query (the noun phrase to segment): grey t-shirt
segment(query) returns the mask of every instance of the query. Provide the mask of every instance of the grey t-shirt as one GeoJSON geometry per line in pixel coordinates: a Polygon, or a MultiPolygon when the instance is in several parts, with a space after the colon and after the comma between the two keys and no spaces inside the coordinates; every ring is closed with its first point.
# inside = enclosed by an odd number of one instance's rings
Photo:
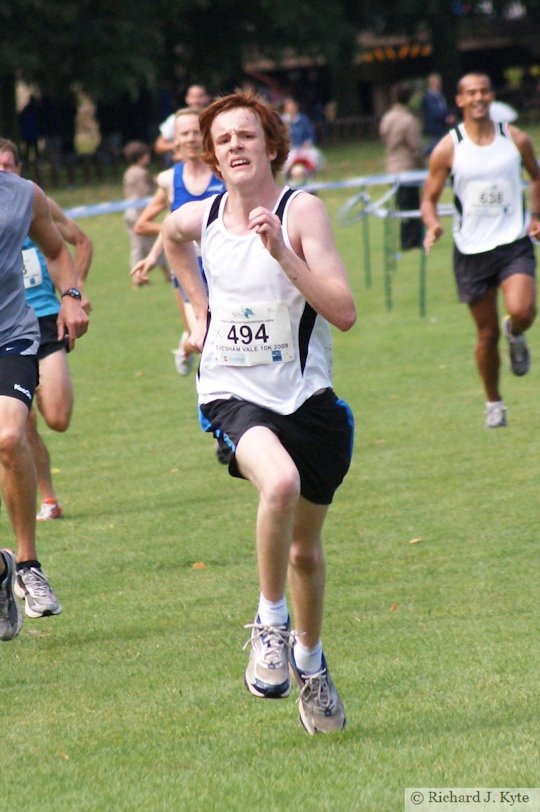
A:
{"type": "Polygon", "coordinates": [[[26,304],[23,271],[22,245],[31,224],[34,187],[30,181],[24,180],[13,174],[0,171],[0,348],[18,339],[28,339],[38,344],[29,351],[35,353],[39,344],[40,336],[38,321],[31,307],[26,304]]]}

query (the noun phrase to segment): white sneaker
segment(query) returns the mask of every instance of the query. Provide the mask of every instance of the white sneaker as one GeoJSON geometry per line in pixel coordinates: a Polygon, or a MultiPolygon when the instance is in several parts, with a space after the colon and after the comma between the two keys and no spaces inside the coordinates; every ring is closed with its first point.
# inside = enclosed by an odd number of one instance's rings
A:
{"type": "Polygon", "coordinates": [[[60,614],[62,610],[61,606],[46,576],[39,567],[25,567],[18,570],[14,587],[15,594],[25,601],[25,612],[28,617],[35,618],[60,614]]]}
{"type": "Polygon", "coordinates": [[[253,624],[247,624],[244,628],[251,628],[251,635],[244,647],[250,646],[250,654],[244,678],[245,684],[249,691],[255,696],[265,698],[282,698],[289,695],[291,688],[288,662],[290,634],[290,620],[285,624],[277,626],[267,626],[261,623],[258,614],[253,624]]]}
{"type": "Polygon", "coordinates": [[[506,408],[503,400],[492,402],[486,402],[485,412],[486,416],[485,425],[488,429],[503,427],[507,427],[506,414],[506,408]]]}
{"type": "Polygon", "coordinates": [[[515,376],[523,376],[529,371],[531,359],[530,354],[525,337],[523,333],[516,336],[511,333],[511,316],[506,316],[503,320],[503,330],[508,343],[511,370],[515,376]]]}
{"type": "Polygon", "coordinates": [[[174,355],[176,371],[182,376],[188,376],[192,369],[194,364],[194,358],[193,354],[186,354],[184,347],[184,342],[188,336],[188,332],[183,332],[178,348],[172,350],[173,355],[174,355]]]}
{"type": "Polygon", "coordinates": [[[42,503],[36,517],[36,521],[47,521],[62,518],[62,510],[57,501],[55,500],[44,500],[42,503]]]}
{"type": "Polygon", "coordinates": [[[336,688],[330,676],[325,658],[323,653],[321,667],[319,671],[313,674],[307,674],[300,671],[294,657],[294,648],[290,650],[290,671],[300,690],[298,701],[300,719],[305,729],[308,734],[339,732],[344,729],[346,722],[346,717],[343,703],[336,688]]]}
{"type": "Polygon", "coordinates": [[[10,550],[4,549],[2,551],[6,568],[2,584],[0,587],[0,641],[6,641],[11,640],[19,634],[23,623],[23,616],[15,598],[14,590],[16,574],[16,563],[15,556],[10,550]]]}

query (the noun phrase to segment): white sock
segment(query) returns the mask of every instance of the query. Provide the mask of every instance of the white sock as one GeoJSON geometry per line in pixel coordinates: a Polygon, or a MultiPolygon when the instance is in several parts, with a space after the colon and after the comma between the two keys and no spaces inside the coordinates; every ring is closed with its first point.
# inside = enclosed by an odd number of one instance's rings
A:
{"type": "Polygon", "coordinates": [[[320,640],[314,647],[310,648],[303,646],[298,640],[294,645],[294,659],[299,670],[304,673],[314,673],[320,670],[322,665],[322,644],[320,640]]]}
{"type": "Polygon", "coordinates": [[[261,592],[259,603],[258,613],[260,620],[263,625],[276,626],[286,624],[289,618],[286,598],[284,595],[278,602],[273,602],[266,599],[261,592]]]}

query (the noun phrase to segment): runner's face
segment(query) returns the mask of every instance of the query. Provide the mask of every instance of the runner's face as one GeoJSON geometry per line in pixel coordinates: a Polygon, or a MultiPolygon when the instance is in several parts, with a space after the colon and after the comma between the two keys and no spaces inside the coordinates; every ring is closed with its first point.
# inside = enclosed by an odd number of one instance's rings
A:
{"type": "Polygon", "coordinates": [[[177,117],[175,124],[175,133],[174,144],[175,158],[178,160],[184,160],[188,158],[199,157],[202,150],[202,139],[200,131],[198,116],[194,115],[182,115],[177,117]]]}
{"type": "Polygon", "coordinates": [[[464,117],[474,120],[481,120],[489,117],[489,105],[494,100],[494,95],[488,78],[483,76],[470,76],[464,78],[461,83],[458,95],[456,97],[456,104],[463,112],[464,117]]]}
{"type": "Polygon", "coordinates": [[[265,134],[258,116],[250,109],[240,107],[218,114],[211,125],[212,140],[217,163],[221,174],[225,182],[239,183],[253,178],[270,167],[270,161],[276,156],[268,153],[266,145],[265,134]]]}
{"type": "Polygon", "coordinates": [[[187,106],[198,111],[202,110],[208,106],[210,99],[204,88],[200,86],[191,86],[189,89],[185,99],[187,106]]]}
{"type": "Polygon", "coordinates": [[[7,151],[0,152],[0,171],[4,172],[8,172],[16,174],[20,174],[20,165],[16,164],[15,159],[13,153],[9,150],[5,150],[7,151]]]}

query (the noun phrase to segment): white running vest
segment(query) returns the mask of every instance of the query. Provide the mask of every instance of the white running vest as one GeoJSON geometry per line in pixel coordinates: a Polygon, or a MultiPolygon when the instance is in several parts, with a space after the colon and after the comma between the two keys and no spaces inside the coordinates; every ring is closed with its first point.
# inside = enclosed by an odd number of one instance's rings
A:
{"type": "MultiPolygon", "coordinates": [[[[319,389],[330,387],[332,359],[330,328],[327,321],[315,312],[265,248],[258,234],[236,236],[228,232],[224,226],[223,213],[227,198],[226,194],[210,199],[204,216],[201,242],[203,266],[208,283],[210,316],[197,379],[198,402],[202,404],[218,399],[238,398],[263,406],[281,414],[291,414],[319,389]]],[[[281,218],[285,243],[292,250],[287,231],[287,218],[290,202],[297,194],[286,187],[282,192],[274,210],[281,218]]]]}
{"type": "Polygon", "coordinates": [[[475,254],[491,250],[498,246],[512,243],[527,234],[529,218],[525,208],[521,168],[521,156],[505,125],[496,123],[494,140],[488,145],[477,145],[467,135],[464,125],[460,124],[450,131],[454,142],[454,156],[451,173],[454,193],[454,211],[453,234],[456,247],[464,254],[475,254]]]}

